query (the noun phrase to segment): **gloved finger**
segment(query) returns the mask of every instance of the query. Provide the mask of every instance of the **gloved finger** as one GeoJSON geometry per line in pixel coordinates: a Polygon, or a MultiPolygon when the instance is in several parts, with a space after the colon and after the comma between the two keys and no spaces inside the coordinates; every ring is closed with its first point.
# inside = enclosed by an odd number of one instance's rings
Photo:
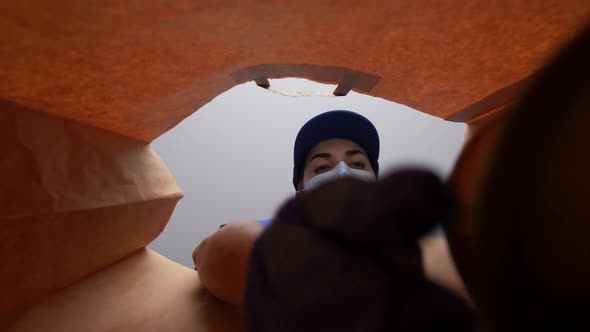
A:
{"type": "Polygon", "coordinates": [[[431,172],[420,170],[405,170],[394,173],[377,183],[366,183],[352,179],[345,179],[325,185],[300,197],[300,203],[283,206],[274,221],[279,222],[284,219],[291,219],[295,222],[304,223],[317,231],[331,234],[331,236],[363,245],[395,247],[413,246],[417,237],[424,235],[438,223],[444,223],[451,219],[455,209],[455,201],[449,187],[431,172]]]}
{"type": "MultiPolygon", "coordinates": [[[[390,325],[397,320],[394,314],[424,280],[419,267],[420,257],[417,247],[412,250],[403,250],[400,255],[406,263],[412,261],[414,268],[408,268],[408,263],[398,267],[396,260],[382,259],[380,250],[371,250],[336,239],[295,221],[297,213],[288,213],[281,223],[274,222],[257,241],[251,254],[244,308],[246,316],[247,330],[260,332],[269,331],[383,331],[382,324],[390,325]],[[388,317],[387,310],[392,310],[392,318],[388,317]]],[[[284,207],[291,212],[302,211],[296,207],[298,200],[292,200],[284,207]]]]}
{"type": "Polygon", "coordinates": [[[432,174],[421,171],[408,171],[397,173],[376,184],[346,180],[327,185],[290,201],[283,206],[273,223],[257,241],[251,254],[245,303],[246,323],[249,331],[411,331],[416,321],[430,322],[436,313],[449,312],[449,308],[457,308],[458,315],[451,317],[444,313],[450,325],[458,328],[471,321],[468,310],[458,300],[427,281],[422,274],[420,254],[415,238],[438,220],[449,215],[453,208],[452,196],[444,184],[432,174]],[[420,302],[433,300],[431,294],[438,300],[422,315],[420,302]],[[403,310],[409,302],[417,312],[403,310]],[[418,225],[412,225],[415,219],[418,225]]]}

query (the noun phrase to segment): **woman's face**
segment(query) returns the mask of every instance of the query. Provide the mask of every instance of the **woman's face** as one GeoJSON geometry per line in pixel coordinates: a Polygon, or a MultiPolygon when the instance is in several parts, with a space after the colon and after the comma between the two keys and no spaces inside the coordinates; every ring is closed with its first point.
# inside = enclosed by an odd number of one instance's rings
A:
{"type": "Polygon", "coordinates": [[[323,141],[316,145],[309,153],[306,158],[304,166],[303,179],[299,186],[300,190],[312,177],[330,171],[342,161],[343,161],[351,168],[370,172],[374,175],[374,171],[372,168],[366,153],[358,144],[348,139],[335,138],[323,141]]]}

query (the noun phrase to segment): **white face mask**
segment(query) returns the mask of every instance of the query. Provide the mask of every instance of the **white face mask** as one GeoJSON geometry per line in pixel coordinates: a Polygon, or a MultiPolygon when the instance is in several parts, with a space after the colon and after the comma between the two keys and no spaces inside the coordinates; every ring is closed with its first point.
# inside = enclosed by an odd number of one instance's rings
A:
{"type": "Polygon", "coordinates": [[[342,160],[335,168],[329,171],[315,176],[308,181],[304,186],[304,190],[312,190],[316,188],[325,183],[337,180],[337,179],[345,177],[350,177],[358,179],[362,181],[368,182],[372,182],[376,181],[376,176],[372,173],[368,171],[353,169],[349,168],[347,164],[342,160]]]}

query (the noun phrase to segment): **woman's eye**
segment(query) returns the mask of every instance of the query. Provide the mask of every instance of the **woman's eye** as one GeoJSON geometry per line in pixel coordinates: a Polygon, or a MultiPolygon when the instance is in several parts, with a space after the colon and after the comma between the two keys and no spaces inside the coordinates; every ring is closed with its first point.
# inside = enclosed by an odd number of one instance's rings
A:
{"type": "Polygon", "coordinates": [[[350,165],[351,168],[358,169],[363,169],[365,168],[365,164],[362,162],[352,162],[350,165]]]}
{"type": "Polygon", "coordinates": [[[322,173],[329,170],[331,168],[327,165],[322,165],[318,167],[317,167],[314,172],[317,174],[322,173]]]}

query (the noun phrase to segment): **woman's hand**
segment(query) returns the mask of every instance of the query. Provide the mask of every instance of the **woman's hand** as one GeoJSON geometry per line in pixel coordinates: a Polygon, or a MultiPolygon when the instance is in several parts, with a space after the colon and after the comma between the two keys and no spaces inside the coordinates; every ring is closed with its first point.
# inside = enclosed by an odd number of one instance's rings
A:
{"type": "Polygon", "coordinates": [[[235,305],[241,305],[243,301],[246,282],[246,273],[251,249],[255,241],[264,230],[263,226],[254,221],[239,221],[227,225],[206,238],[194,249],[192,257],[202,283],[211,293],[222,300],[235,305]]]}
{"type": "MultiPolygon", "coordinates": [[[[274,221],[252,247],[244,309],[248,331],[405,331],[472,331],[474,327],[472,311],[450,291],[453,287],[442,287],[428,280],[437,269],[429,263],[428,254],[423,255],[417,241],[428,233],[437,223],[445,224],[454,218],[456,201],[449,187],[433,174],[418,169],[397,172],[376,183],[366,183],[351,179],[344,179],[328,184],[288,202],[281,208],[274,221]]],[[[437,248],[426,244],[425,248],[437,248]]]]}

